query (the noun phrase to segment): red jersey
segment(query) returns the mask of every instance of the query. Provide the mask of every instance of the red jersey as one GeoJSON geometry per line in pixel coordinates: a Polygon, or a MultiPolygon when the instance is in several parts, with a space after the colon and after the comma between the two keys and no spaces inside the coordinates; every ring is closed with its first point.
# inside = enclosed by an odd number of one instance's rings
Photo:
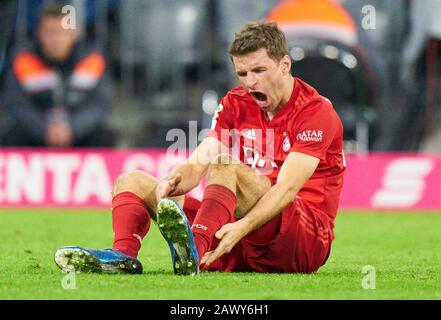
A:
{"type": "Polygon", "coordinates": [[[277,112],[273,119],[269,120],[266,113],[262,111],[244,87],[237,87],[228,92],[221,102],[213,119],[212,128],[208,135],[217,138],[226,145],[233,148],[242,162],[268,176],[274,185],[281,167],[290,152],[299,152],[321,159],[316,170],[297,195],[309,204],[312,208],[328,215],[334,221],[337,211],[340,194],[342,188],[345,165],[343,150],[343,127],[340,119],[329,100],[323,97],[311,86],[295,77],[293,91],[289,101],[277,112]]]}

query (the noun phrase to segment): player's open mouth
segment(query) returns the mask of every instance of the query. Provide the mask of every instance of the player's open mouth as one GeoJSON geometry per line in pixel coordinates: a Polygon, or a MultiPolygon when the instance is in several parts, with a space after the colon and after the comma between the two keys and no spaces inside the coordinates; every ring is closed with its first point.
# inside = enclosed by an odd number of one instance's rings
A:
{"type": "Polygon", "coordinates": [[[268,96],[265,94],[261,92],[255,91],[251,92],[250,93],[259,106],[264,108],[268,106],[268,96]]]}
{"type": "Polygon", "coordinates": [[[260,92],[256,92],[258,91],[254,92],[251,92],[251,93],[256,100],[264,102],[267,101],[267,96],[264,94],[260,92]]]}

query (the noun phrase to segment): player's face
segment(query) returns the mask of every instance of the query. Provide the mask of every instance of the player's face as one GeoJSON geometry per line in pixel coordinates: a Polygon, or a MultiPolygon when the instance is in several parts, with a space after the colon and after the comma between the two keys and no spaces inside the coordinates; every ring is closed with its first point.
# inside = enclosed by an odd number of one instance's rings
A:
{"type": "Polygon", "coordinates": [[[37,32],[38,39],[41,49],[46,57],[52,60],[62,62],[68,58],[76,41],[78,40],[79,32],[75,29],[67,29],[63,28],[61,17],[45,17],[39,24],[37,32]]]}
{"type": "Polygon", "coordinates": [[[248,54],[237,56],[233,56],[233,61],[238,78],[242,86],[246,88],[260,108],[265,112],[274,114],[289,100],[290,92],[287,98],[287,89],[288,79],[292,78],[290,74],[291,60],[287,55],[278,62],[269,57],[265,48],[262,48],[254,52],[248,54]]]}

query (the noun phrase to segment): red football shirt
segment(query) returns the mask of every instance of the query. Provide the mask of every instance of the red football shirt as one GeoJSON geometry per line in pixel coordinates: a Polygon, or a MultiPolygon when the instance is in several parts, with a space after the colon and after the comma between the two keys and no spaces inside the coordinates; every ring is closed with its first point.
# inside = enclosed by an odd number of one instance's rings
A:
{"type": "Polygon", "coordinates": [[[281,167],[290,152],[299,152],[319,158],[320,162],[316,170],[297,195],[309,204],[311,208],[327,214],[333,222],[337,212],[340,193],[342,188],[345,165],[343,150],[343,127],[340,119],[329,100],[323,97],[311,86],[295,77],[293,91],[290,99],[270,121],[265,113],[260,109],[246,89],[242,87],[237,87],[228,92],[226,96],[222,99],[214,117],[211,130],[208,135],[217,138],[231,149],[242,162],[268,176],[273,184],[276,183],[277,177],[281,167]]]}

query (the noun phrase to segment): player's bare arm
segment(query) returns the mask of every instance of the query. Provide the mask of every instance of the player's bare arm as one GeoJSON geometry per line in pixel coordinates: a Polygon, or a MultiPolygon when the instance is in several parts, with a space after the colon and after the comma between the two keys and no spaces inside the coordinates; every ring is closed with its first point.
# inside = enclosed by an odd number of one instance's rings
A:
{"type": "Polygon", "coordinates": [[[319,163],[320,159],[308,155],[292,151],[285,161],[278,176],[277,182],[257,203],[246,215],[245,217],[234,223],[224,225],[216,234],[217,239],[222,239],[217,248],[213,251],[206,254],[201,261],[202,264],[210,264],[224,254],[228,253],[244,236],[263,225],[279,213],[289,205],[306,182],[313,174],[319,163]]]}
{"type": "Polygon", "coordinates": [[[208,136],[191,154],[187,161],[176,166],[167,177],[159,182],[156,189],[156,196],[158,201],[165,197],[184,195],[197,186],[205,175],[209,166],[220,153],[229,152],[223,144],[216,139],[208,136]]]}

